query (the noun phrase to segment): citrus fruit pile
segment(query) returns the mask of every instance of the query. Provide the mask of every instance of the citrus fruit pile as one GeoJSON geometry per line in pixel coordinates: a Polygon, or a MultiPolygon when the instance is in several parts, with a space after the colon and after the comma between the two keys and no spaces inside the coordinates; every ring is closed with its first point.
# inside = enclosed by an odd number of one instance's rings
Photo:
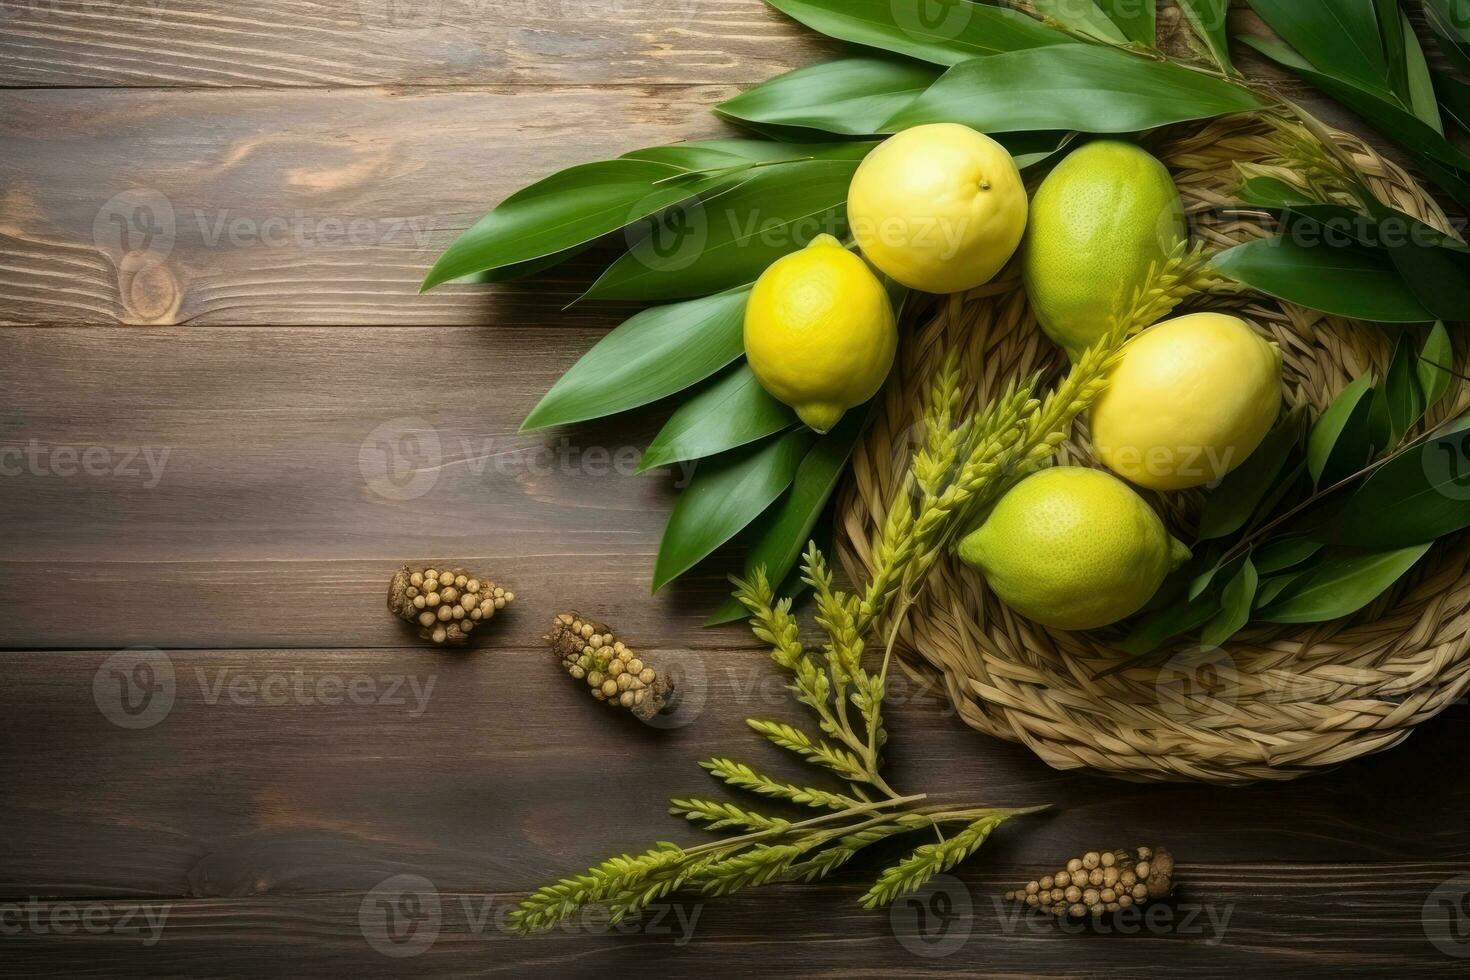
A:
{"type": "MultiPolygon", "coordinates": [[[[1135,144],[1097,139],[1067,154],[1029,198],[1015,161],[1001,144],[960,124],[932,124],[908,129],[882,142],[859,165],[848,192],[848,218],[855,250],[827,234],[767,267],[751,292],[743,335],[750,366],[763,387],[818,433],[828,431],[845,412],[874,396],[892,367],[898,339],[896,319],[884,278],[923,293],[961,292],[983,285],[1016,259],[1033,312],[1048,337],[1075,359],[1107,333],[1113,316],[1185,240],[1187,228],[1180,196],[1165,166],[1135,144]]],[[[1098,628],[1136,614],[1152,597],[1167,574],[1190,556],[1133,486],[1169,492],[1216,483],[1255,451],[1282,412],[1282,352],[1248,323],[1233,315],[1203,311],[1158,323],[1127,341],[1089,418],[1097,458],[1108,471],[1062,466],[1031,474],[1012,487],[959,546],[959,556],[984,574],[992,591],[1012,609],[1043,625],[1065,630],[1098,628]]]]}

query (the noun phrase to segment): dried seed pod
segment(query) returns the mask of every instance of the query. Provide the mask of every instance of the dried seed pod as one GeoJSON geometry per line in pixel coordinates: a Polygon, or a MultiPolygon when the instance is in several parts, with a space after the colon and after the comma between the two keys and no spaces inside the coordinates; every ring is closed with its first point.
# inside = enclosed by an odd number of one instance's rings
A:
{"type": "Polygon", "coordinates": [[[465,643],[474,629],[514,599],[514,594],[483,577],[441,563],[433,565],[409,564],[399,569],[390,583],[387,601],[389,612],[415,626],[419,636],[434,643],[459,645],[465,643]]]}
{"type": "Polygon", "coordinates": [[[1007,901],[1018,901],[1060,918],[1081,918],[1115,912],[1167,898],[1173,891],[1174,859],[1168,849],[1141,847],[1134,850],[1091,851],[1068,861],[1063,869],[1034,879],[1023,886],[1005,893],[1007,901]]]}
{"type": "Polygon", "coordinates": [[[575,678],[583,679],[594,698],[627,709],[635,716],[645,721],[673,708],[674,684],[668,673],[635,654],[615,637],[609,627],[568,611],[555,617],[550,634],[542,637],[560,657],[563,668],[575,678]]]}

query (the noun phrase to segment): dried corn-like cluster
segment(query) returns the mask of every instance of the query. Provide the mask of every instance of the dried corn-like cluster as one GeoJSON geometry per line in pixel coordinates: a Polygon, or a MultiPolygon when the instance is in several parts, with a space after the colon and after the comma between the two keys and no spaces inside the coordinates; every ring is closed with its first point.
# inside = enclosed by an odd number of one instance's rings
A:
{"type": "Polygon", "coordinates": [[[492,617],[514,599],[514,594],[462,568],[443,568],[433,565],[404,565],[394,576],[388,592],[388,608],[395,615],[415,625],[420,637],[438,643],[463,644],[475,627],[492,617]]]}
{"type": "Polygon", "coordinates": [[[1174,860],[1170,852],[1162,848],[1139,847],[1135,850],[1092,851],[1068,861],[1064,869],[1029,882],[1023,887],[1004,893],[1007,900],[1025,902],[1029,907],[1060,917],[1096,916],[1168,897],[1173,889],[1174,860]]]}
{"type": "Polygon", "coordinates": [[[673,682],[667,675],[645,661],[616,637],[608,627],[572,612],[559,614],[553,621],[551,632],[543,638],[560,657],[563,668],[574,678],[584,681],[594,698],[628,709],[637,717],[646,720],[672,707],[673,682]]]}

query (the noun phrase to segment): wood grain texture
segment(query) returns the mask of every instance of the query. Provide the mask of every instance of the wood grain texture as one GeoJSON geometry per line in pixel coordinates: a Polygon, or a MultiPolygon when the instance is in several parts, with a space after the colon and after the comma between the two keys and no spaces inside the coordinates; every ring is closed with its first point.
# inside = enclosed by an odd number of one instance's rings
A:
{"type": "MultiPolygon", "coordinates": [[[[893,680],[889,771],[900,787],[1055,809],[999,832],[940,897],[972,904],[941,933],[961,940],[947,956],[914,935],[920,907],[867,914],[854,901],[892,847],[823,885],[782,887],[673,910],[697,921],[690,941],[676,915],[615,935],[598,919],[548,937],[513,940],[496,926],[518,892],[629,846],[696,834],[663,812],[669,795],[718,791],[694,763],[718,750],[791,776],[800,770],[744,728],[747,715],[797,718],[772,666],[740,626],[704,631],[697,623],[727,587],[712,568],[651,599],[645,586],[678,474],[620,476],[663,419],[659,405],[606,422],[523,436],[515,430],[542,390],[626,312],[606,305],[561,310],[601,268],[593,254],[528,286],[416,288],[436,253],[505,194],[557,168],[658,143],[730,132],[704,110],[737,89],[835,51],[756,0],[591,0],[586,4],[425,0],[138,0],[0,0],[0,88],[0,140],[0,450],[0,835],[0,973],[19,975],[668,976],[1429,975],[1463,971],[1462,944],[1433,945],[1423,909],[1434,888],[1470,871],[1469,788],[1445,766],[1470,751],[1467,708],[1458,705],[1396,750],[1296,784],[1241,789],[1136,786],[1045,769],[1025,748],[983,739],[953,719],[939,693],[893,680]],[[1167,842],[1184,866],[1178,916],[1136,936],[1071,934],[995,907],[992,896],[1086,846],[1167,842]],[[591,702],[536,643],[550,614],[571,605],[612,623],[648,656],[678,663],[690,695],[680,726],[655,732],[591,702]],[[382,608],[387,579],[401,561],[455,558],[505,580],[519,600],[466,651],[419,646],[382,608]],[[428,883],[440,901],[439,938],[410,959],[383,956],[362,925],[384,882],[406,873],[428,883]],[[173,695],[154,725],[131,729],[119,698],[141,656],[172,674],[173,695]],[[161,940],[115,925],[137,901],[167,912],[161,940]],[[85,912],[102,915],[102,930],[70,928],[85,912]]],[[[1282,85],[1331,122],[1362,127],[1297,81],[1282,85]]],[[[1252,77],[1284,77],[1243,53],[1252,77]]],[[[1260,33],[1259,20],[1236,10],[1237,27],[1260,33]]]]}
{"type": "MultiPolygon", "coordinates": [[[[389,893],[324,894],[161,902],[118,899],[62,905],[74,915],[95,908],[102,933],[90,935],[23,932],[8,942],[5,970],[28,976],[79,976],[105,963],[107,976],[253,976],[270,975],[595,977],[641,975],[677,978],[740,976],[839,978],[858,976],[965,977],[1110,976],[1236,980],[1241,976],[1450,976],[1463,964],[1430,943],[1419,910],[1429,883],[1455,877],[1456,867],[1419,862],[1400,865],[1310,866],[1184,865],[1193,885],[1150,926],[1142,922],[1106,933],[1061,930],[1044,920],[1020,916],[993,898],[1015,878],[971,871],[946,886],[945,899],[969,904],[969,911],[921,920],[922,905],[909,904],[893,915],[859,910],[857,885],[791,886],[791,901],[774,910],[766,897],[749,894],[706,904],[680,901],[659,904],[639,921],[609,928],[604,919],[590,919],[549,935],[525,938],[504,933],[502,924],[515,896],[487,891],[407,890],[391,882],[389,893]],[[408,905],[403,946],[387,943],[383,910],[408,905]],[[1309,941],[1302,938],[1297,909],[1309,904],[1317,929],[1309,941]],[[390,958],[369,945],[368,935],[401,957],[390,958]]],[[[39,902],[35,907],[47,929],[57,905],[39,902]]]]}
{"type": "Polygon", "coordinates": [[[668,89],[526,88],[309,91],[219,91],[119,90],[93,93],[83,100],[70,90],[0,91],[0,294],[0,323],[179,324],[500,324],[506,326],[585,322],[599,311],[559,314],[597,274],[586,261],[528,288],[449,285],[419,296],[419,283],[436,255],[501,198],[561,166],[619,155],[633,148],[731,132],[702,110],[734,89],[710,86],[668,89]]]}
{"type": "MultiPolygon", "coordinates": [[[[796,775],[800,767],[743,728],[749,714],[800,722],[770,662],[750,651],[643,651],[651,659],[676,656],[686,694],[673,728],[655,731],[589,700],[542,649],[502,644],[491,650],[213,650],[152,653],[158,712],[130,685],[137,654],[113,651],[10,652],[0,701],[0,732],[10,750],[0,760],[0,833],[25,844],[0,853],[0,907],[30,898],[124,899],[166,904],[177,920],[147,952],[121,934],[68,941],[30,930],[5,939],[8,965],[61,972],[115,953],[130,970],[184,970],[253,943],[232,976],[272,962],[324,963],[300,946],[314,937],[354,970],[388,966],[365,943],[356,918],[363,895],[397,874],[418,875],[444,896],[446,936],[418,962],[437,968],[552,970],[561,959],[619,960],[659,938],[578,935],[514,942],[491,926],[477,932],[473,913],[489,900],[503,913],[513,894],[654,838],[698,839],[662,809],[671,794],[724,795],[693,761],[729,751],[767,771],[796,775]],[[123,695],[145,707],[147,728],[118,728],[123,695]]],[[[1055,803],[1055,810],[1002,829],[957,876],[974,895],[973,940],[950,966],[1029,975],[1125,968],[1129,975],[1230,966],[1400,967],[1442,963],[1425,939],[1419,911],[1432,888],[1470,869],[1470,831],[1461,819],[1436,819],[1470,805],[1465,781],[1442,779],[1438,763],[1470,748],[1463,707],[1416,735],[1410,749],[1358,762],[1308,782],[1242,789],[1131,786],[1084,775],[1047,773],[1021,748],[983,740],[947,715],[936,694],[898,679],[891,695],[891,776],[901,788],[1006,804],[1055,803]],[[1222,943],[1195,935],[1147,935],[1116,948],[1012,920],[989,899],[1083,847],[1167,843],[1183,863],[1181,904],[1232,912],[1222,943]],[[1433,813],[1418,787],[1436,783],[1433,813]]],[[[786,887],[705,906],[685,967],[749,957],[752,969],[783,942],[803,942],[803,961],[922,972],[936,966],[894,941],[895,919],[855,908],[858,888],[883,859],[904,853],[896,843],[843,873],[832,887],[786,887]]],[[[644,948],[656,963],[680,949],[667,941],[644,948]]]]}
{"type": "Polygon", "coordinates": [[[323,0],[285,0],[248,4],[217,0],[0,0],[0,86],[240,87],[573,83],[622,84],[747,83],[811,62],[834,49],[789,20],[750,0],[323,0]]]}
{"type": "Polygon", "coordinates": [[[0,614],[0,642],[12,646],[397,646],[408,628],[383,615],[387,582],[403,560],[459,560],[519,593],[509,617],[535,631],[568,605],[602,617],[634,637],[680,635],[688,645],[751,645],[744,629],[703,630],[698,625],[729,591],[718,561],[652,598],[647,587],[671,499],[696,471],[693,463],[635,474],[638,458],[667,411],[659,407],[598,423],[523,434],[516,430],[538,397],[599,334],[589,329],[525,329],[500,324],[475,328],[428,328],[0,329],[0,390],[0,525],[20,529],[0,556],[0,592],[50,568],[92,598],[88,616],[69,616],[64,592],[31,613],[0,614]]]}

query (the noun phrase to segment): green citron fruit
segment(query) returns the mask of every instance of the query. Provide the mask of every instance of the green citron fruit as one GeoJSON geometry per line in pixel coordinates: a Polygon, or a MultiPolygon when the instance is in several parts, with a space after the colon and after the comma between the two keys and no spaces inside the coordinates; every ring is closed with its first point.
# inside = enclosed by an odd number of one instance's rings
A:
{"type": "Polygon", "coordinates": [[[829,431],[849,408],[862,404],[878,393],[894,361],[898,338],[894,311],[884,285],[861,258],[846,249],[832,235],[819,234],[806,247],[777,259],[756,279],[745,309],[743,336],[748,365],[766,392],[790,407],[805,424],[821,434],[829,431]]]}
{"type": "Polygon", "coordinates": [[[960,542],[959,556],[983,574],[990,589],[1011,609],[1042,625],[1064,630],[1092,629],[1113,623],[1137,612],[1152,597],[1168,573],[1190,557],[1189,549],[1170,535],[1157,515],[1127,484],[1106,472],[1081,467],[1055,467],[1030,475],[1005,494],[982,525],[960,542]]]}
{"type": "Polygon", "coordinates": [[[1087,145],[1069,154],[1044,180],[1034,196],[1022,256],[1023,281],[1033,310],[1047,335],[1074,358],[1106,332],[1111,314],[1143,284],[1152,265],[1161,264],[1186,237],[1187,231],[1182,202],[1168,171],[1160,161],[1133,144],[1105,139],[1087,145]]]}

